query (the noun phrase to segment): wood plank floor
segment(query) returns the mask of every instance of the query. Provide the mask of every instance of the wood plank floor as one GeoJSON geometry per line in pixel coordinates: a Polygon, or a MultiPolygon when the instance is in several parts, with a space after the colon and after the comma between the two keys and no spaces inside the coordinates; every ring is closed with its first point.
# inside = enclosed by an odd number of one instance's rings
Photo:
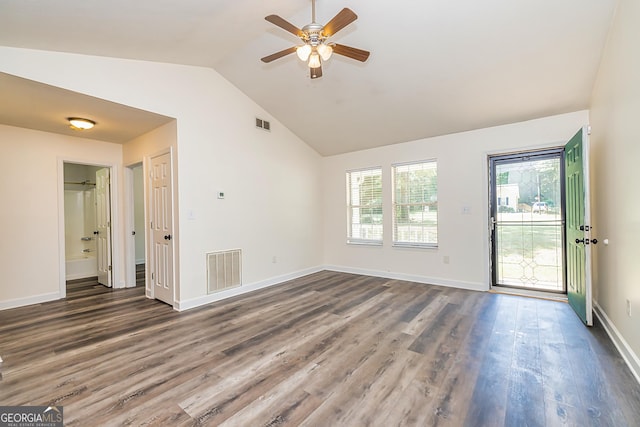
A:
{"type": "Polygon", "coordinates": [[[0,405],[63,405],[66,426],[128,425],[323,426],[640,426],[640,388],[600,325],[586,329],[564,303],[430,286],[421,284],[324,271],[247,295],[181,313],[160,302],[146,299],[142,287],[112,291],[92,281],[74,281],[68,285],[68,299],[0,312],[0,405]]]}

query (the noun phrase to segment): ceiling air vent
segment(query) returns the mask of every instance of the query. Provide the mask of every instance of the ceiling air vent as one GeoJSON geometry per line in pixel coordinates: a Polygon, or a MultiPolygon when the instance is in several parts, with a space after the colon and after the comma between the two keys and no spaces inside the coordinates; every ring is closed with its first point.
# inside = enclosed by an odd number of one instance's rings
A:
{"type": "Polygon", "coordinates": [[[267,131],[270,131],[270,122],[265,120],[259,119],[261,118],[256,118],[256,127],[267,131]]]}

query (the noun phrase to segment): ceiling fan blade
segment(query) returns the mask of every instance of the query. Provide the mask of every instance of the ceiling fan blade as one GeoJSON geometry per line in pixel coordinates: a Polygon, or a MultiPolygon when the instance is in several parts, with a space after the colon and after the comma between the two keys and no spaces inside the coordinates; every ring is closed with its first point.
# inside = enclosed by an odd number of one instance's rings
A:
{"type": "Polygon", "coordinates": [[[370,52],[352,47],[338,44],[332,44],[333,52],[359,61],[364,62],[369,58],[370,52]]]}
{"type": "Polygon", "coordinates": [[[320,66],[316,68],[310,68],[310,78],[313,79],[319,78],[322,77],[322,67],[320,66]]]}
{"type": "Polygon", "coordinates": [[[289,54],[293,53],[296,51],[296,47],[294,46],[275,53],[262,58],[261,59],[263,62],[268,63],[285,56],[289,54]]]}
{"type": "Polygon", "coordinates": [[[325,37],[330,37],[357,19],[357,15],[349,8],[344,8],[332,19],[325,25],[322,31],[325,37]]]}
{"type": "Polygon", "coordinates": [[[281,17],[277,15],[270,15],[266,17],[265,16],[265,20],[299,37],[303,36],[302,30],[298,28],[281,17]]]}

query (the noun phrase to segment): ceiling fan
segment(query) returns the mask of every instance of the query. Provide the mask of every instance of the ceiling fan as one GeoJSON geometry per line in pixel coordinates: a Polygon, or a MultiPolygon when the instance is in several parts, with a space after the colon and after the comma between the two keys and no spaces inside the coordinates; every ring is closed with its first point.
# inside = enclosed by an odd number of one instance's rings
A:
{"type": "Polygon", "coordinates": [[[283,50],[262,58],[263,62],[268,63],[292,53],[296,52],[298,57],[307,63],[310,69],[310,78],[314,79],[322,76],[322,61],[328,60],[333,53],[345,56],[363,62],[368,59],[371,52],[327,41],[329,38],[357,19],[357,15],[348,8],[344,8],[324,26],[316,23],[315,0],[312,0],[312,22],[300,29],[277,15],[270,15],[264,18],[269,22],[291,33],[300,38],[303,44],[283,50]]]}

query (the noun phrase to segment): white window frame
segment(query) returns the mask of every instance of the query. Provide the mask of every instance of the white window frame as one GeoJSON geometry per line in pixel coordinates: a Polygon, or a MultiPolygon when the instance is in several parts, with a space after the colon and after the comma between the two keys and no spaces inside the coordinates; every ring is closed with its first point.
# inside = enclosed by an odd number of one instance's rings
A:
{"type": "MultiPolygon", "coordinates": [[[[435,241],[416,240],[410,239],[400,239],[398,230],[399,226],[397,216],[398,206],[422,206],[422,211],[427,212],[432,201],[424,201],[417,203],[399,203],[397,200],[397,193],[398,189],[396,187],[398,179],[397,177],[398,169],[418,165],[428,165],[436,170],[436,176],[435,202],[437,205],[437,196],[438,192],[437,179],[437,174],[438,166],[437,159],[428,159],[424,160],[392,164],[392,242],[393,246],[401,247],[438,248],[438,210],[435,211],[435,241]]],[[[418,234],[424,236],[426,232],[426,227],[422,225],[414,227],[418,234]]],[[[401,224],[408,228],[411,235],[411,225],[401,224]]]]}
{"type": "MultiPolygon", "coordinates": [[[[347,243],[359,245],[375,245],[379,246],[383,244],[384,225],[383,222],[383,199],[382,166],[346,171],[345,178],[346,178],[347,232],[347,243]],[[380,203],[373,205],[367,205],[366,209],[375,209],[380,211],[380,224],[371,224],[371,227],[361,227],[360,232],[369,228],[373,228],[374,225],[379,225],[380,230],[380,234],[379,238],[365,238],[357,236],[354,237],[354,225],[356,225],[353,220],[355,216],[360,214],[354,214],[354,210],[362,209],[364,205],[353,203],[352,196],[353,198],[351,182],[352,178],[357,174],[361,176],[372,176],[380,174],[380,203]]],[[[358,223],[359,227],[364,224],[358,223]]]]}

